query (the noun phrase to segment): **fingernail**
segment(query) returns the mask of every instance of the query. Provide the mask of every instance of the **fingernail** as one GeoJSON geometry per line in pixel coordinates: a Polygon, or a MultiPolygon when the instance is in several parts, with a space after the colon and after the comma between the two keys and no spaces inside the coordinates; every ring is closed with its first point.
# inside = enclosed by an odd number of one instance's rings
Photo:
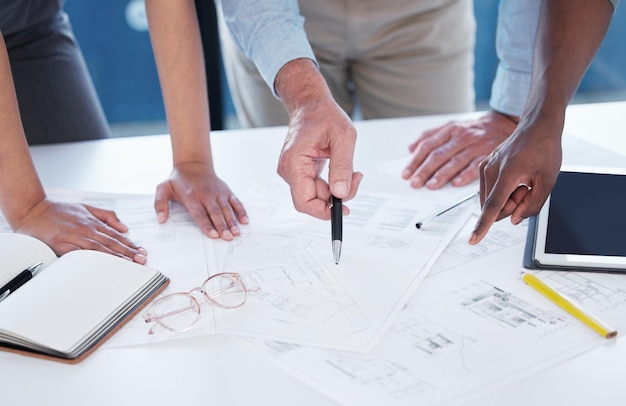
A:
{"type": "Polygon", "coordinates": [[[423,183],[422,184],[422,179],[419,177],[416,177],[412,178],[410,183],[412,187],[417,188],[421,187],[423,183]]]}
{"type": "Polygon", "coordinates": [[[238,236],[240,235],[240,231],[238,227],[234,226],[230,228],[231,232],[234,236],[238,236]]]}
{"type": "Polygon", "coordinates": [[[219,238],[220,236],[220,234],[215,229],[211,229],[210,231],[209,229],[209,237],[212,238],[219,238]]]}
{"type": "Polygon", "coordinates": [[[146,256],[141,254],[137,254],[133,257],[133,261],[140,264],[145,264],[146,262],[146,256]]]}
{"type": "Polygon", "coordinates": [[[340,196],[342,197],[348,194],[348,187],[346,182],[340,181],[341,182],[336,182],[333,187],[333,194],[336,196],[340,196]]]}
{"type": "Polygon", "coordinates": [[[403,170],[402,175],[401,173],[402,178],[407,179],[410,177],[411,173],[412,172],[408,169],[404,169],[406,170],[403,170]]]}
{"type": "Polygon", "coordinates": [[[146,254],[147,256],[147,251],[146,249],[142,247],[138,247],[137,250],[139,253],[140,254],[145,256],[146,254]]]}
{"type": "Polygon", "coordinates": [[[157,213],[157,217],[158,223],[162,223],[165,222],[166,218],[165,213],[161,211],[160,211],[158,212],[157,213]]]}
{"type": "Polygon", "coordinates": [[[431,178],[426,184],[427,187],[436,187],[438,184],[438,180],[435,178],[431,178]]]}
{"type": "Polygon", "coordinates": [[[222,237],[224,239],[229,241],[233,239],[234,238],[232,232],[228,230],[224,230],[222,237]]]}
{"type": "Polygon", "coordinates": [[[249,223],[249,219],[248,216],[243,216],[240,218],[240,222],[243,224],[247,224],[249,223]]]}

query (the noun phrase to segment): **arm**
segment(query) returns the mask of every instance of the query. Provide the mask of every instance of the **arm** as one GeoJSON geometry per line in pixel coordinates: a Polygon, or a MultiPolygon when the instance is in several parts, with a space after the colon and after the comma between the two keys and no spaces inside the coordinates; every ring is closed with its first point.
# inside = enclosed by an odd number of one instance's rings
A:
{"type": "Polygon", "coordinates": [[[492,88],[490,103],[491,111],[475,120],[452,122],[425,132],[413,143],[408,147],[413,156],[402,174],[403,178],[409,180],[411,186],[417,188],[425,186],[431,189],[437,189],[450,182],[455,186],[462,186],[470,183],[479,178],[478,166],[480,162],[514,131],[527,98],[530,85],[533,45],[541,0],[502,0],[499,7],[496,37],[496,50],[499,62],[492,88]]]}
{"type": "Polygon", "coordinates": [[[303,20],[299,13],[297,1],[254,0],[222,1],[221,8],[225,20],[242,50],[256,65],[268,85],[282,101],[290,116],[289,128],[278,166],[278,173],[290,185],[293,202],[297,210],[322,219],[330,219],[329,201],[331,192],[337,197],[347,200],[355,196],[362,174],[353,171],[352,163],[356,138],[356,131],[350,119],[336,103],[318,69],[303,27],[303,20]],[[323,164],[326,159],[330,159],[328,183],[319,176],[323,164]]]}
{"type": "Polygon", "coordinates": [[[210,123],[203,54],[195,7],[193,0],[170,1],[166,0],[147,0],[146,9],[150,27],[150,35],[158,71],[171,136],[174,168],[169,179],[157,186],[155,208],[160,223],[166,221],[169,214],[169,200],[176,200],[184,206],[204,233],[210,237],[231,240],[240,233],[236,220],[245,224],[248,220],[243,206],[225,183],[217,177],[214,170],[210,142],[210,123]]]}
{"type": "Polygon", "coordinates": [[[85,205],[56,203],[47,198],[32,161],[22,126],[8,58],[3,38],[0,33],[0,112],[0,133],[2,137],[0,144],[0,208],[10,226],[14,231],[30,235],[41,240],[51,247],[58,256],[69,251],[79,249],[90,249],[102,251],[129,259],[142,264],[146,262],[146,251],[142,248],[138,247],[122,234],[127,231],[127,227],[117,218],[114,212],[85,205]]]}
{"type": "Polygon", "coordinates": [[[561,164],[561,139],[565,116],[565,110],[606,33],[614,9],[608,0],[552,0],[543,2],[534,50],[533,70],[529,97],[517,129],[507,141],[500,145],[480,166],[482,212],[468,242],[475,244],[481,240],[495,221],[510,216],[513,224],[517,224],[525,218],[536,214],[541,208],[556,181],[561,164]]]}
{"type": "Polygon", "coordinates": [[[290,117],[289,129],[279,161],[278,172],[290,186],[295,209],[321,219],[330,219],[330,194],[345,200],[354,198],[363,174],[353,171],[352,164],[356,139],[356,130],[346,113],[335,103],[325,82],[314,63],[307,59],[297,59],[286,64],[280,71],[276,80],[276,91],[281,97],[290,117]],[[321,163],[330,158],[328,184],[320,178],[321,163]]]}

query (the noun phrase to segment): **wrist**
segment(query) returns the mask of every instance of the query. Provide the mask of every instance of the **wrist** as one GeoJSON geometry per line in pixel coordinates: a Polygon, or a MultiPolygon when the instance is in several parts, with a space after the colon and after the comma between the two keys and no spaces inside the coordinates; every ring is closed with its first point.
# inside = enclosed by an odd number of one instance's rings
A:
{"type": "Polygon", "coordinates": [[[495,118],[502,119],[504,119],[508,121],[516,126],[519,124],[520,118],[521,117],[509,114],[508,114],[495,110],[491,110],[488,114],[495,118]]]}
{"type": "Polygon", "coordinates": [[[317,104],[326,100],[333,100],[326,83],[314,62],[306,58],[300,58],[289,62],[283,66],[276,77],[275,86],[276,91],[288,112],[291,116],[295,111],[313,104],[317,104]]]}

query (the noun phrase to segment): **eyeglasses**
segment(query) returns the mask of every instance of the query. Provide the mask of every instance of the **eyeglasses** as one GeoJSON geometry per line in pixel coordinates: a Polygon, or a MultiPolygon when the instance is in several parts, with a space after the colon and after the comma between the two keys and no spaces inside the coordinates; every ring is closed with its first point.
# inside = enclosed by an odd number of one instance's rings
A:
{"type": "Polygon", "coordinates": [[[218,273],[208,278],[202,285],[187,292],[174,293],[161,297],[152,303],[143,316],[146,323],[155,322],[148,334],[154,334],[156,327],[160,325],[168,330],[177,332],[186,330],[193,326],[201,317],[201,305],[209,304],[226,309],[233,309],[245,305],[248,293],[259,291],[258,287],[248,289],[243,282],[239,273],[218,273]]]}

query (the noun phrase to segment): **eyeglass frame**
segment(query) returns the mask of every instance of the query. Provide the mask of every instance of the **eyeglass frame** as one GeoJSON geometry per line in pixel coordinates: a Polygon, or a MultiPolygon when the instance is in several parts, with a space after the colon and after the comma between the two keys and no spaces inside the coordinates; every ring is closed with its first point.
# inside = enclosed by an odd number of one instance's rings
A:
{"type": "MultiPolygon", "coordinates": [[[[194,326],[203,315],[201,309],[203,304],[208,303],[223,309],[233,309],[241,307],[246,303],[247,299],[248,293],[253,293],[259,291],[260,287],[247,288],[241,277],[241,274],[236,272],[222,272],[210,276],[199,286],[192,289],[186,292],[174,292],[161,297],[153,301],[143,314],[144,321],[147,323],[153,322],[154,324],[147,334],[154,334],[157,324],[168,330],[175,332],[180,332],[185,331],[194,326]],[[158,304],[175,296],[184,295],[189,297],[197,306],[198,310],[197,312],[198,316],[189,326],[181,329],[175,329],[163,324],[160,320],[165,317],[172,315],[173,313],[158,315],[150,315],[150,311],[158,304]],[[226,277],[232,279],[237,283],[244,293],[244,297],[241,303],[233,306],[224,305],[214,300],[203,288],[209,281],[218,277],[226,277]],[[192,294],[199,291],[207,301],[201,302],[192,294]]],[[[183,312],[194,309],[191,307],[174,311],[177,312],[183,312]]]]}

